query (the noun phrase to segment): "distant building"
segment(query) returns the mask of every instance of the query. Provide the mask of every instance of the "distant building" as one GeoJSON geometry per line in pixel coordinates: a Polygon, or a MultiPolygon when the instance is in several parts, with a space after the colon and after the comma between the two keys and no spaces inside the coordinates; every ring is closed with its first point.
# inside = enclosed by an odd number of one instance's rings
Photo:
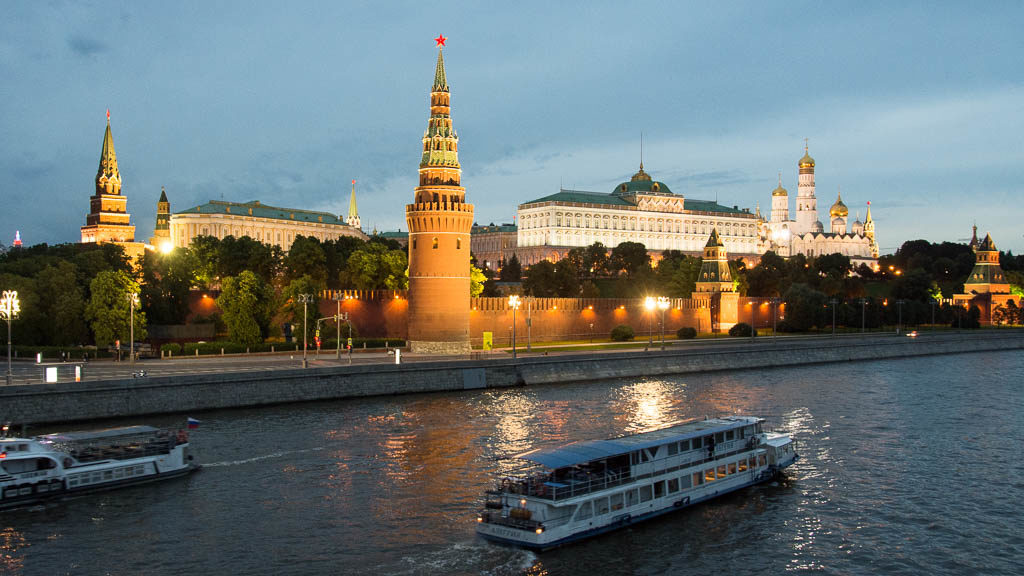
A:
{"type": "Polygon", "coordinates": [[[399,243],[402,247],[408,247],[408,232],[403,232],[399,230],[398,231],[382,232],[378,234],[382,238],[395,241],[399,243]]]}
{"type": "Polygon", "coordinates": [[[471,231],[471,250],[476,259],[478,267],[482,269],[486,268],[496,272],[517,250],[517,226],[505,223],[500,225],[474,226],[471,231]]]}
{"type": "Polygon", "coordinates": [[[101,243],[108,242],[122,245],[129,256],[138,257],[143,251],[143,244],[135,242],[135,226],[130,223],[130,215],[127,211],[127,198],[121,192],[122,184],[110,126],[110,115],[108,110],[106,128],[98,170],[95,180],[95,194],[90,199],[90,211],[87,217],[87,224],[81,228],[81,243],[101,243]]]}
{"type": "Polygon", "coordinates": [[[558,193],[521,204],[518,209],[517,254],[524,266],[545,259],[556,261],[562,259],[572,248],[585,247],[599,241],[610,249],[624,242],[638,242],[656,254],[666,250],[678,250],[699,256],[711,230],[716,228],[725,247],[739,256],[758,256],[758,219],[749,210],[723,206],[714,201],[690,199],[672,192],[664,182],[654,181],[641,164],[639,171],[628,181],[620,184],[610,193],[590,192],[561,189],[558,193]]]}
{"type": "Polygon", "coordinates": [[[342,218],[331,213],[290,208],[283,208],[265,205],[257,200],[241,203],[212,200],[204,204],[170,215],[170,234],[173,245],[177,247],[188,247],[196,237],[207,235],[222,239],[228,236],[241,237],[245,236],[264,243],[280,246],[284,250],[289,250],[296,236],[314,237],[322,241],[337,239],[344,236],[357,237],[364,240],[369,239],[359,228],[346,224],[342,218]]]}
{"type": "Polygon", "coordinates": [[[765,220],[757,209],[759,228],[759,254],[771,250],[784,257],[800,254],[810,257],[836,253],[848,256],[855,265],[861,263],[872,265],[877,264],[878,248],[875,236],[875,226],[868,201],[865,222],[855,220],[848,231],[847,226],[849,211],[838,193],[836,202],[830,207],[828,232],[817,216],[815,189],[815,162],[805,146],[805,153],[798,163],[799,174],[795,221],[790,219],[788,191],[783,187],[780,174],[778,187],[772,192],[770,220],[765,220]]]}
{"type": "Polygon", "coordinates": [[[149,243],[156,249],[165,252],[169,252],[173,247],[170,230],[170,205],[163,186],[161,189],[161,195],[157,204],[157,210],[154,234],[149,243]]]}
{"type": "Polygon", "coordinates": [[[735,290],[728,259],[728,253],[716,229],[712,228],[710,236],[704,248],[701,268],[692,297],[701,306],[710,309],[711,325],[712,331],[728,330],[738,322],[738,294],[735,290]]]}
{"type": "Polygon", "coordinates": [[[992,323],[992,312],[999,306],[1005,306],[1012,300],[1018,307],[1022,305],[1021,298],[1011,293],[1011,286],[1000,265],[1000,255],[989,233],[980,243],[976,242],[976,225],[975,236],[971,244],[975,247],[976,263],[970,274],[964,282],[964,293],[954,295],[955,304],[968,308],[976,305],[981,313],[980,321],[984,324],[992,323]]]}

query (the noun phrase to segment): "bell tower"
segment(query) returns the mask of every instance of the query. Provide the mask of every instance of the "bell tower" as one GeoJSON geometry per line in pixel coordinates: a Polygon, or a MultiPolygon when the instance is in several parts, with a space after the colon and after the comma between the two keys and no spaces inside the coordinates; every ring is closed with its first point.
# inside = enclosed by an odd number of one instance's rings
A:
{"type": "Polygon", "coordinates": [[[469,318],[470,306],[470,235],[473,219],[473,205],[465,203],[465,188],[461,186],[461,167],[458,160],[458,140],[450,115],[450,97],[442,51],[447,39],[440,35],[435,41],[439,50],[430,100],[430,115],[427,128],[422,139],[422,154],[419,169],[419,184],[414,191],[414,203],[406,205],[406,217],[409,233],[409,329],[408,340],[412,352],[434,354],[464,354],[470,352],[469,318]]]}

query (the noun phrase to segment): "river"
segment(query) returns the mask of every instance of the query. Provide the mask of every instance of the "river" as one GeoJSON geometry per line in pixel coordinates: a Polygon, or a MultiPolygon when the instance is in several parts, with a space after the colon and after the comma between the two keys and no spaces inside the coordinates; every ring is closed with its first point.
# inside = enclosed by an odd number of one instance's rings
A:
{"type": "MultiPolygon", "coordinates": [[[[764,370],[606,381],[425,395],[394,396],[193,414],[203,422],[193,434],[193,450],[205,469],[189,477],[0,513],[0,574],[24,575],[299,574],[770,574],[807,570],[835,574],[1019,574],[1024,556],[1024,453],[1024,353],[1009,351],[764,370]],[[780,481],[744,490],[613,533],[542,554],[484,542],[473,533],[484,490],[510,466],[509,456],[534,448],[622,434],[693,417],[731,413],[764,416],[771,427],[794,434],[801,458],[780,481]]],[[[183,426],[185,416],[101,423],[183,426]]]]}

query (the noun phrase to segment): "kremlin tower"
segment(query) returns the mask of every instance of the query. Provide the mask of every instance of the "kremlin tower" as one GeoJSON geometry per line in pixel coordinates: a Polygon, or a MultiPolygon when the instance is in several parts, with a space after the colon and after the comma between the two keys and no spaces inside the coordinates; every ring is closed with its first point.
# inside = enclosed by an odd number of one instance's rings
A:
{"type": "Polygon", "coordinates": [[[347,218],[345,220],[345,224],[357,229],[361,229],[361,224],[357,208],[355,186],[356,180],[352,179],[352,187],[347,218]]]}
{"type": "Polygon", "coordinates": [[[470,306],[470,232],[473,220],[473,205],[464,203],[466,190],[460,185],[461,169],[458,159],[458,140],[450,115],[450,95],[446,77],[442,51],[446,38],[440,35],[436,40],[439,51],[430,100],[430,117],[422,141],[422,155],[419,167],[419,185],[415,189],[414,203],[406,206],[406,217],[409,233],[409,318],[408,339],[411,352],[438,354],[461,354],[470,352],[469,318],[470,306]]]}
{"type": "Polygon", "coordinates": [[[164,187],[161,187],[161,195],[157,204],[157,209],[156,220],[153,237],[150,240],[150,244],[156,249],[166,253],[171,251],[173,248],[170,231],[170,207],[164,187]]]}
{"type": "Polygon", "coordinates": [[[818,223],[815,192],[815,160],[809,156],[808,148],[805,141],[805,154],[799,161],[798,193],[796,203],[796,222],[794,227],[797,234],[803,234],[814,231],[820,232],[823,230],[816,230],[816,224],[818,223]]]}
{"type": "Polygon", "coordinates": [[[90,198],[90,212],[87,216],[87,224],[81,228],[81,243],[94,243],[110,242],[122,244],[129,255],[134,257],[142,252],[142,244],[134,242],[135,227],[130,223],[130,216],[127,212],[127,198],[121,194],[121,179],[110,126],[110,114],[108,109],[106,128],[98,171],[95,180],[95,195],[90,198]]]}

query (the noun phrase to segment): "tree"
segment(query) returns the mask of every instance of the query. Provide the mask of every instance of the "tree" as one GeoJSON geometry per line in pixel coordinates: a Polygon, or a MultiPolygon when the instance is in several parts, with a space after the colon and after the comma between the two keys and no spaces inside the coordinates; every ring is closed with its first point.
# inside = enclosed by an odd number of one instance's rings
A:
{"type": "Polygon", "coordinates": [[[323,283],[307,275],[295,279],[284,289],[282,296],[284,303],[282,311],[293,326],[292,334],[301,337],[298,331],[302,327],[304,318],[306,322],[307,340],[312,343],[317,319],[322,318],[319,309],[320,294],[324,288],[323,283]],[[312,295],[312,301],[307,304],[302,303],[300,297],[303,293],[312,295]]]}
{"type": "Polygon", "coordinates": [[[555,273],[555,264],[547,260],[543,260],[529,267],[527,271],[527,276],[523,281],[523,289],[525,293],[537,297],[553,297],[557,295],[558,287],[558,279],[555,273]]]}
{"type": "Polygon", "coordinates": [[[911,300],[925,302],[930,302],[939,290],[937,285],[930,274],[921,268],[910,270],[896,278],[892,284],[891,294],[895,299],[911,300]]]}
{"type": "Polygon", "coordinates": [[[221,282],[222,290],[216,301],[217,305],[222,311],[222,316],[227,328],[230,341],[245,345],[253,345],[261,343],[269,327],[273,300],[273,289],[253,272],[246,270],[234,277],[223,278],[221,282]]]}
{"type": "Polygon", "coordinates": [[[786,323],[795,331],[807,331],[813,326],[824,326],[824,311],[827,299],[826,295],[802,283],[792,284],[783,297],[786,304],[786,323]]]}
{"type": "Polygon", "coordinates": [[[670,297],[676,297],[689,298],[696,289],[696,283],[698,279],[702,262],[702,258],[684,255],[678,258],[663,259],[659,264],[657,270],[659,288],[658,292],[670,297]]]}
{"type": "Polygon", "coordinates": [[[323,285],[327,279],[327,258],[323,247],[317,238],[297,235],[283,261],[287,280],[294,280],[306,276],[323,285]]]}
{"type": "Polygon", "coordinates": [[[479,297],[484,290],[484,285],[488,278],[481,269],[471,265],[470,270],[470,293],[471,297],[479,297]]]}
{"type": "Polygon", "coordinates": [[[558,296],[563,297],[578,297],[580,293],[581,287],[580,274],[578,269],[568,259],[564,259],[555,264],[555,269],[554,273],[558,296]]]}
{"type": "Polygon", "coordinates": [[[849,257],[839,253],[821,255],[814,260],[814,268],[821,276],[829,278],[833,280],[843,280],[851,273],[852,269],[849,257]]]}
{"type": "Polygon", "coordinates": [[[151,323],[158,324],[184,324],[189,312],[189,296],[192,286],[196,284],[196,271],[198,267],[194,255],[190,249],[176,248],[169,253],[146,252],[142,259],[143,283],[141,289],[141,305],[151,323]]]}
{"type": "Polygon", "coordinates": [[[501,268],[499,275],[500,282],[520,282],[522,277],[522,268],[519,260],[516,254],[513,254],[501,268]]]}
{"type": "Polygon", "coordinates": [[[76,282],[77,269],[71,262],[61,261],[55,266],[48,266],[39,273],[35,280],[38,292],[44,292],[47,296],[39,301],[41,315],[47,319],[41,328],[45,335],[43,342],[53,345],[66,346],[86,343],[88,339],[88,328],[84,319],[85,303],[82,290],[76,282]]]}
{"type": "Polygon", "coordinates": [[[349,258],[346,270],[342,274],[342,284],[363,290],[385,289],[396,290],[406,289],[408,285],[408,262],[406,252],[401,250],[391,250],[384,243],[371,242],[354,252],[349,258]]]}
{"type": "Polygon", "coordinates": [[[650,269],[650,257],[645,246],[641,243],[633,242],[624,242],[619,244],[613,249],[609,262],[609,271],[615,273],[624,272],[627,277],[632,277],[642,270],[646,269],[650,269]]]}
{"type": "Polygon", "coordinates": [[[609,259],[607,247],[600,242],[596,242],[586,248],[583,257],[581,272],[589,273],[591,277],[607,276],[609,272],[609,259]]]}
{"type": "Polygon", "coordinates": [[[136,306],[133,314],[130,309],[129,294],[139,294],[139,285],[127,272],[107,270],[97,274],[90,284],[91,299],[85,310],[85,317],[89,322],[94,334],[96,345],[101,348],[107,347],[116,340],[128,341],[131,335],[130,315],[134,320],[134,336],[136,340],[144,340],[146,336],[146,314],[136,306]]]}

